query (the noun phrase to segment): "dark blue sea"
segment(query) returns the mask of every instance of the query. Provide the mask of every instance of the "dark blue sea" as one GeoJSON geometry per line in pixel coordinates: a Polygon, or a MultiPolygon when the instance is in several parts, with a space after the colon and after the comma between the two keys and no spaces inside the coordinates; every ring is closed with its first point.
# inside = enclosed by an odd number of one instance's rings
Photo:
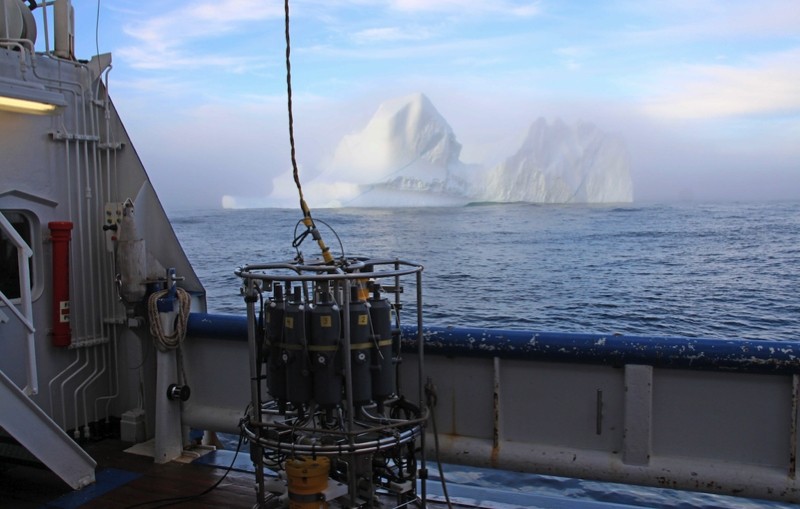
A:
{"type": "MultiPolygon", "coordinates": [[[[549,331],[615,333],[638,335],[765,339],[800,339],[800,202],[767,202],[763,203],[696,203],[599,205],[483,204],[452,208],[386,209],[327,209],[311,210],[324,239],[334,254],[395,257],[423,264],[424,321],[427,325],[484,327],[549,331]]],[[[235,268],[246,264],[283,261],[296,256],[292,245],[300,210],[271,209],[172,212],[171,222],[208,293],[209,312],[243,313],[245,309],[235,268]]],[[[317,244],[308,238],[299,248],[307,259],[319,256],[317,244]]]]}
{"type": "MultiPolygon", "coordinates": [[[[479,204],[460,208],[311,210],[324,239],[335,254],[394,257],[423,264],[424,319],[427,324],[549,331],[619,333],[630,335],[800,340],[800,202],[767,202],[763,203],[694,203],[597,205],[479,204]]],[[[175,212],[170,215],[174,228],[207,291],[209,312],[244,314],[245,307],[234,270],[241,265],[289,260],[297,254],[292,245],[301,214],[296,210],[254,209],[175,212]]],[[[501,475],[451,467],[446,478],[489,488],[493,486],[562,500],[541,507],[571,507],[579,502],[599,507],[716,508],[795,507],[790,505],[719,496],[543,476],[501,475]]],[[[317,245],[309,238],[299,248],[307,259],[319,256],[317,245]]]]}

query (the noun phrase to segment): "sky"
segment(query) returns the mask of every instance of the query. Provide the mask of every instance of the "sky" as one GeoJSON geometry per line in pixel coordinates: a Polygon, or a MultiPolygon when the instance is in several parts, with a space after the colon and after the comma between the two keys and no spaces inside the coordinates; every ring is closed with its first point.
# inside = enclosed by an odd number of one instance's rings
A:
{"type": "MultiPolygon", "coordinates": [[[[635,201],[800,199],[800,3],[796,0],[595,0],[296,0],[290,4],[291,61],[295,137],[301,180],[310,182],[344,135],[361,130],[382,101],[418,92],[425,93],[448,122],[462,146],[462,161],[491,165],[514,153],[529,125],[539,117],[590,122],[625,141],[631,157],[635,201]]],[[[284,5],[278,1],[208,0],[165,2],[161,0],[75,0],[76,54],[81,58],[111,51],[110,94],[166,209],[220,208],[224,194],[267,202],[276,180],[288,178],[291,167],[286,90],[284,5]]]]}

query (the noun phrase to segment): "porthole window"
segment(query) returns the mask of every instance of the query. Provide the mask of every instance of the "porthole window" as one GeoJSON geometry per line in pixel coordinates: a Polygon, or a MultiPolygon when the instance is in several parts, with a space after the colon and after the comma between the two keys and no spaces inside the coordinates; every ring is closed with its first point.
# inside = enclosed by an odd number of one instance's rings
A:
{"type": "MultiPolygon", "coordinates": [[[[20,297],[20,277],[18,261],[18,250],[10,235],[0,227],[0,290],[9,299],[16,299],[20,297]]],[[[8,211],[1,211],[6,219],[23,240],[31,247],[33,232],[31,221],[22,212],[8,211]]],[[[30,287],[33,288],[33,278],[32,259],[28,259],[29,269],[31,273],[30,287]]]]}

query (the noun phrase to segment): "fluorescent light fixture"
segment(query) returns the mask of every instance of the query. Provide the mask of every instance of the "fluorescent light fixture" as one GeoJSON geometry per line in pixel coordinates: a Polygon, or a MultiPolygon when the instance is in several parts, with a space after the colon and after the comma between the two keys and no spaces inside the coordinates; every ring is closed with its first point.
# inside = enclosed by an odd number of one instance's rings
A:
{"type": "Polygon", "coordinates": [[[0,82],[0,110],[32,114],[38,114],[42,115],[54,112],[56,108],[66,106],[66,102],[62,94],[49,91],[39,84],[23,82],[16,80],[10,80],[2,79],[0,82]]]}

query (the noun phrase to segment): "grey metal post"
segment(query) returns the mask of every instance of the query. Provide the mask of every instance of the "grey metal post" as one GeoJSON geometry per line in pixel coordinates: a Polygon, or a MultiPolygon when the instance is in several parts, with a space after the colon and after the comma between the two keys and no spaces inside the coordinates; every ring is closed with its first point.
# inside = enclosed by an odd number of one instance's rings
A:
{"type": "MultiPolygon", "coordinates": [[[[427,412],[427,405],[424,396],[424,345],[423,326],[422,303],[422,271],[417,271],[416,276],[417,323],[418,371],[418,379],[421,416],[427,412]]],[[[425,428],[427,423],[423,423],[423,430],[420,436],[421,452],[421,471],[426,474],[421,480],[421,503],[422,509],[426,507],[427,488],[426,490],[427,474],[425,448],[425,428]]]]}
{"type": "MultiPolygon", "coordinates": [[[[354,422],[353,388],[352,371],[351,346],[350,310],[351,298],[351,284],[350,279],[344,279],[344,290],[343,300],[344,304],[343,319],[343,346],[345,366],[345,386],[348,442],[351,451],[354,450],[355,442],[353,431],[355,427],[354,422]]],[[[350,501],[351,507],[355,507],[356,502],[357,488],[356,470],[354,467],[356,455],[351,453],[350,457],[352,462],[348,469],[348,490],[352,498],[350,501]]]]}
{"type": "MultiPolygon", "coordinates": [[[[247,324],[248,346],[250,362],[251,396],[251,408],[248,416],[257,434],[260,434],[260,411],[258,365],[259,361],[257,341],[255,304],[258,299],[255,280],[251,278],[245,278],[245,298],[247,314],[247,324]]],[[[256,487],[256,504],[254,509],[265,507],[266,500],[264,490],[263,451],[256,440],[251,445],[251,459],[255,465],[256,487]]]]}

